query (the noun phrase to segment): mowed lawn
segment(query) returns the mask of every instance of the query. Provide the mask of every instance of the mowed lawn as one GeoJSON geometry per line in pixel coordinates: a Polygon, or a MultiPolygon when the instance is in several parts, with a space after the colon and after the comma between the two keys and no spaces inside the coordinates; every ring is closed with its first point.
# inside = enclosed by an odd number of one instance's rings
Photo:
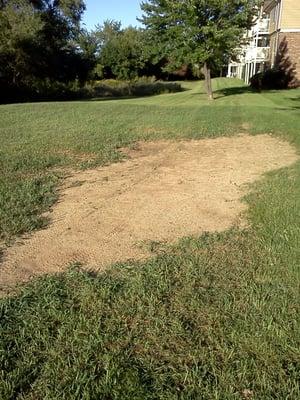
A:
{"type": "Polygon", "coordinates": [[[121,159],[117,149],[139,140],[154,140],[158,138],[198,138],[231,135],[244,132],[257,133],[274,133],[282,135],[290,140],[297,140],[299,124],[299,90],[258,94],[249,92],[242,82],[223,78],[214,81],[217,100],[212,104],[208,103],[202,87],[202,83],[186,83],[182,85],[188,90],[180,93],[134,99],[23,104],[0,106],[0,240],[8,241],[16,235],[41,227],[45,222],[37,215],[55,201],[55,189],[64,167],[73,167],[86,168],[111,162],[121,159]]]}
{"type": "MultiPolygon", "coordinates": [[[[249,205],[249,225],[243,230],[234,229],[220,234],[208,234],[195,238],[185,238],[172,248],[158,254],[148,262],[117,265],[102,275],[88,274],[75,265],[67,272],[58,276],[41,278],[23,288],[18,295],[0,301],[0,399],[101,399],[105,400],[180,399],[300,399],[300,166],[299,162],[292,167],[273,172],[253,186],[251,194],[245,199],[249,205]]],[[[120,160],[119,148],[143,140],[215,137],[243,133],[257,134],[270,133],[290,142],[300,150],[300,90],[253,93],[239,81],[222,78],[214,80],[215,102],[208,102],[200,82],[184,83],[186,90],[180,93],[135,99],[4,105],[0,106],[0,238],[4,246],[20,234],[39,228],[47,223],[40,215],[56,200],[59,184],[71,168],[87,168],[120,160]]]]}

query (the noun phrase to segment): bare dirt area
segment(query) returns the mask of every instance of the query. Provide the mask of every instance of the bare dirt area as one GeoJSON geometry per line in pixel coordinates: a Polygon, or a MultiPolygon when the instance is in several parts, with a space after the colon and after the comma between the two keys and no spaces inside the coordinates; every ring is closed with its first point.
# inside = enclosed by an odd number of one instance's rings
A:
{"type": "Polygon", "coordinates": [[[246,206],[241,200],[247,189],[248,184],[258,179],[266,172],[293,164],[297,159],[296,151],[289,144],[266,135],[252,136],[242,135],[228,138],[209,139],[194,141],[163,141],[138,143],[134,149],[126,152],[129,157],[126,161],[101,168],[75,173],[69,178],[61,192],[60,201],[53,207],[50,224],[46,229],[39,231],[28,237],[20,239],[16,244],[5,251],[0,270],[0,290],[7,291],[17,283],[27,281],[33,276],[48,273],[63,271],[70,263],[79,262],[94,270],[100,270],[112,263],[133,259],[138,260],[149,256],[145,243],[163,241],[171,242],[183,236],[198,235],[204,232],[221,231],[239,223],[246,206]]]}

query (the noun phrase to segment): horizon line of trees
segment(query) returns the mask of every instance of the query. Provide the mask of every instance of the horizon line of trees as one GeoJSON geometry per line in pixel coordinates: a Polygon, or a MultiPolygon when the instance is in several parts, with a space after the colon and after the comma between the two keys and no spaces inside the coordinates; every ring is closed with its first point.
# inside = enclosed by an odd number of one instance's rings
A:
{"type": "Polygon", "coordinates": [[[234,49],[242,39],[245,29],[251,26],[259,0],[200,0],[172,1],[150,0],[140,3],[144,14],[140,21],[144,24],[144,29],[131,26],[123,28],[118,21],[108,20],[91,31],[84,30],[80,23],[86,7],[84,0],[0,0],[0,101],[68,96],[83,86],[86,82],[104,79],[133,80],[144,76],[167,80],[193,79],[202,77],[204,72],[209,93],[209,89],[211,75],[219,75],[228,60],[234,53],[234,49]]]}
{"type": "MultiPolygon", "coordinates": [[[[90,43],[91,49],[90,54],[94,54],[94,62],[95,66],[90,75],[90,79],[104,79],[133,80],[142,77],[155,77],[156,79],[169,80],[194,79],[201,77],[201,72],[197,65],[184,61],[180,64],[176,66],[172,63],[167,54],[162,51],[158,51],[150,34],[145,29],[131,26],[122,28],[121,22],[113,20],[107,20],[101,25],[97,25],[93,31],[89,32],[85,31],[82,37],[86,43],[90,43]]],[[[220,72],[219,68],[216,72],[220,72]]]]}

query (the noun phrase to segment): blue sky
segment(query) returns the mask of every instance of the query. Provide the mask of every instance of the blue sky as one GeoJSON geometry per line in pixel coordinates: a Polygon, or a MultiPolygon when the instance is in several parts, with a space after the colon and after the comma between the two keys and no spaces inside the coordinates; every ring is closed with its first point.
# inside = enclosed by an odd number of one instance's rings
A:
{"type": "Polygon", "coordinates": [[[104,20],[109,19],[117,20],[122,22],[123,27],[130,25],[136,26],[140,24],[136,21],[136,17],[141,15],[140,4],[141,0],[86,0],[86,5],[87,9],[85,13],[83,18],[83,22],[88,30],[92,30],[97,23],[102,24],[104,20]]]}

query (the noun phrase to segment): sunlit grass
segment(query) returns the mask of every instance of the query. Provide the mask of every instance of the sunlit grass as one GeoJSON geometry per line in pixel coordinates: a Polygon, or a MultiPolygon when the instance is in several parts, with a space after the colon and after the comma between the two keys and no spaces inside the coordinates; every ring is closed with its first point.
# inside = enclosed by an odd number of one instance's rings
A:
{"type": "Polygon", "coordinates": [[[50,206],[55,198],[55,187],[52,183],[57,180],[58,170],[66,166],[79,167],[90,167],[116,161],[121,157],[117,149],[138,140],[146,140],[160,138],[197,138],[230,135],[244,132],[257,133],[274,133],[288,136],[290,140],[298,140],[299,116],[299,90],[258,94],[250,92],[241,81],[222,78],[214,81],[216,102],[208,104],[201,82],[188,82],[183,84],[187,90],[179,93],[136,99],[76,102],[61,102],[7,105],[0,106],[0,138],[1,142],[0,155],[0,238],[7,240],[15,235],[38,228],[45,223],[39,214],[50,206]]]}
{"type": "MultiPolygon", "coordinates": [[[[64,274],[42,278],[23,288],[17,296],[1,300],[0,306],[0,399],[105,399],[109,400],[242,399],[300,399],[299,381],[300,371],[300,245],[300,169],[299,164],[267,175],[264,180],[253,185],[251,194],[247,196],[249,225],[247,229],[182,239],[171,249],[160,249],[160,254],[143,264],[117,265],[102,275],[92,275],[75,268],[64,274]]],[[[38,214],[55,200],[55,188],[66,166],[84,167],[116,161],[119,157],[117,149],[140,139],[213,137],[248,132],[253,134],[268,133],[280,136],[300,148],[299,132],[300,128],[299,95],[298,90],[268,93],[250,93],[239,81],[219,79],[214,82],[217,91],[215,103],[209,104],[199,89],[200,83],[190,83],[186,92],[149,98],[98,102],[48,103],[1,106],[0,195],[0,229],[3,239],[38,227],[43,223],[38,214]]]]}

